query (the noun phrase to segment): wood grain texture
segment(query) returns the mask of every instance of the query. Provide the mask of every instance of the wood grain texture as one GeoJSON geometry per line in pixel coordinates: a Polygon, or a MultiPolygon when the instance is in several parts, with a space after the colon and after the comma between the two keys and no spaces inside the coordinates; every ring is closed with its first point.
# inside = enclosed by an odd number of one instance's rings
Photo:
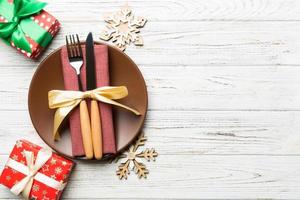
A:
{"type": "Polygon", "coordinates": [[[102,135],[101,123],[100,108],[98,105],[98,102],[94,100],[92,100],[91,103],[91,109],[90,113],[91,117],[91,130],[92,134],[93,150],[95,158],[99,160],[102,158],[103,154],[102,135]]]}
{"type": "MultiPolygon", "coordinates": [[[[220,66],[173,66],[157,66],[141,65],[140,68],[146,80],[149,94],[149,109],[152,110],[239,110],[272,110],[270,111],[300,110],[300,80],[298,76],[300,73],[300,68],[296,66],[220,66]]],[[[0,87],[0,94],[6,97],[0,99],[0,108],[6,110],[23,110],[27,109],[27,104],[23,102],[27,100],[28,86],[35,68],[32,66],[20,66],[13,65],[0,69],[0,87]]]]}
{"type": "MultiPolygon", "coordinates": [[[[188,154],[195,155],[203,154],[208,155],[287,155],[300,155],[300,136],[298,132],[300,125],[300,111],[191,111],[187,111],[149,111],[145,126],[145,132],[148,139],[147,146],[154,147],[160,153],[171,155],[178,155],[180,157],[188,154]]],[[[0,131],[0,136],[5,142],[1,143],[0,155],[7,155],[17,139],[24,138],[30,140],[40,145],[44,145],[32,127],[27,111],[3,111],[0,113],[2,125],[0,131]]]]}
{"type": "Polygon", "coordinates": [[[84,100],[80,102],[80,121],[82,137],[82,140],[84,147],[85,154],[87,159],[93,159],[94,154],[93,153],[93,148],[92,135],[91,122],[89,114],[89,112],[87,104],[85,100],[84,100]]]}
{"type": "Polygon", "coordinates": [[[188,0],[183,1],[179,0],[166,0],[162,1],[158,0],[138,0],[132,1],[118,0],[114,1],[100,0],[76,1],[59,1],[57,0],[50,4],[47,8],[57,15],[63,16],[65,21],[72,21],[71,17],[75,18],[76,22],[81,21],[89,22],[93,20],[101,21],[102,19],[98,16],[104,13],[118,10],[120,6],[128,2],[137,14],[144,15],[152,21],[201,21],[216,20],[225,21],[223,20],[234,21],[240,20],[271,21],[277,20],[292,21],[299,20],[300,18],[299,10],[300,6],[300,2],[296,0],[224,0],[196,0],[198,1],[188,0]],[[72,2],[72,6],[68,6],[70,2],[72,2]],[[68,7],[68,12],[66,12],[66,7],[68,7]]]}
{"type": "MultiPolygon", "coordinates": [[[[39,62],[55,49],[63,44],[65,34],[77,33],[84,39],[89,31],[93,32],[96,39],[105,25],[101,15],[106,12],[115,11],[127,2],[136,14],[145,16],[149,21],[141,31],[145,43],[144,47],[129,46],[126,52],[138,65],[145,78],[149,95],[149,110],[144,130],[148,139],[145,147],[153,147],[160,153],[156,162],[146,164],[150,172],[148,180],[138,180],[132,172],[127,181],[119,181],[115,174],[118,164],[92,164],[79,162],[62,199],[293,199],[298,200],[300,196],[300,133],[300,55],[300,1],[296,0],[168,0],[164,1],[154,0],[117,1],[101,0],[55,0],[50,2],[46,9],[61,21],[63,28],[39,61],[32,61],[17,54],[15,50],[1,43],[0,48],[0,168],[3,168],[9,152],[17,139],[23,138],[43,146],[45,145],[37,135],[31,124],[27,108],[27,93],[31,78],[39,62]]],[[[0,199],[17,199],[5,188],[0,186],[0,199]]]]}
{"type": "MultiPolygon", "coordinates": [[[[251,199],[262,198],[272,198],[277,195],[277,198],[290,199],[300,196],[299,187],[300,181],[299,164],[300,157],[264,156],[223,156],[187,155],[180,158],[180,163],[177,155],[167,155],[161,154],[156,163],[146,163],[151,170],[151,174],[147,180],[140,180],[131,175],[127,181],[121,181],[113,176],[116,165],[95,164],[79,163],[76,168],[70,179],[70,183],[66,189],[64,196],[66,198],[90,199],[97,198],[103,199],[118,198],[138,198],[142,197],[150,199],[154,198],[185,199],[197,199],[201,198],[208,199],[225,198],[223,197],[240,199],[243,198],[251,199]]],[[[9,192],[3,191],[3,198],[14,198],[9,192]]],[[[1,156],[2,163],[7,158],[1,156]]]]}
{"type": "MultiPolygon", "coordinates": [[[[300,51],[299,45],[300,39],[297,34],[300,30],[300,21],[289,21],[285,22],[279,21],[252,21],[248,22],[240,21],[235,22],[231,21],[226,21],[222,22],[218,21],[187,21],[169,22],[163,21],[149,22],[141,32],[145,42],[144,47],[131,46],[125,51],[140,65],[151,65],[159,67],[167,65],[200,66],[229,65],[239,66],[252,65],[270,65],[274,66],[281,65],[299,65],[300,61],[299,55],[300,51]]],[[[79,34],[81,38],[85,38],[85,30],[94,31],[95,38],[99,38],[100,32],[106,25],[102,22],[92,21],[88,23],[84,22],[79,22],[75,25],[71,22],[63,22],[63,27],[56,38],[49,47],[44,57],[52,51],[64,43],[64,35],[75,32],[79,34]]],[[[8,46],[4,46],[0,54],[1,58],[4,63],[18,65],[18,64],[35,66],[39,63],[31,61],[26,58],[15,59],[16,54],[16,50],[8,46]]]]}

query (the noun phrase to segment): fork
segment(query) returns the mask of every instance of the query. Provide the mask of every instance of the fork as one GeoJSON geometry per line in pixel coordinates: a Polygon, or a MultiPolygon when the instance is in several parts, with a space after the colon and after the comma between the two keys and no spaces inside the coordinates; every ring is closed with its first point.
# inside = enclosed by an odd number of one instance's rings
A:
{"type": "MultiPolygon", "coordinates": [[[[78,81],[79,89],[81,92],[83,90],[82,85],[80,78],[80,70],[83,65],[83,55],[81,46],[78,35],[76,33],[76,39],[75,41],[75,36],[73,35],[66,36],[66,43],[69,61],[71,66],[75,69],[77,76],[78,81]]],[[[83,141],[84,149],[87,159],[92,159],[93,157],[93,152],[92,137],[90,120],[87,105],[85,100],[80,101],[80,122],[83,141]]]]}

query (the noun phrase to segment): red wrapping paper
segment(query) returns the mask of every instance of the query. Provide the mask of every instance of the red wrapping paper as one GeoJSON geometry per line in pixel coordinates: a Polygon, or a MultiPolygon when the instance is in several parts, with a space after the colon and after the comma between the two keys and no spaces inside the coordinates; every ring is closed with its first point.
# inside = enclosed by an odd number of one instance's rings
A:
{"type": "MultiPolygon", "coordinates": [[[[48,32],[54,37],[58,32],[60,28],[60,24],[58,20],[53,16],[51,14],[44,10],[43,10],[38,14],[32,15],[31,18],[34,22],[38,24],[48,32]]],[[[29,37],[26,37],[30,45],[32,52],[30,53],[20,49],[20,48],[15,47],[14,43],[12,42],[11,41],[11,46],[15,48],[21,53],[25,56],[29,58],[36,59],[40,56],[44,49],[44,48],[37,43],[29,37]]],[[[0,22],[5,22],[7,21],[4,17],[0,15],[0,22]]]]}
{"type": "MultiPolygon", "coordinates": [[[[113,122],[112,109],[110,105],[103,103],[99,103],[102,129],[103,151],[104,154],[116,154],[116,146],[114,130],[113,126],[113,122]]],[[[108,50],[107,46],[103,45],[95,45],[95,59],[96,79],[96,83],[97,87],[105,86],[109,86],[109,71],[108,54],[108,50]]],[[[81,156],[85,155],[82,140],[81,130],[80,123],[80,116],[79,109],[75,108],[70,114],[69,119],[70,128],[72,144],[73,156],[81,156]]],[[[75,71],[70,64],[68,59],[66,47],[63,47],[61,52],[62,68],[64,76],[64,82],[66,90],[79,90],[77,76],[75,71]]],[[[86,68],[83,64],[81,71],[81,78],[82,84],[84,91],[86,88],[86,68]]],[[[83,57],[85,61],[85,48],[86,47],[82,46],[83,50],[83,57]]]]}
{"type": "MultiPolygon", "coordinates": [[[[75,165],[73,161],[64,158],[52,152],[52,156],[38,172],[43,174],[54,179],[59,182],[66,183],[74,166],[75,165]]],[[[43,200],[42,199],[56,200],[60,199],[63,191],[59,191],[44,184],[35,180],[34,181],[30,192],[29,199],[43,200]]],[[[25,140],[19,140],[14,147],[9,157],[9,158],[14,160],[25,165],[26,165],[26,160],[23,155],[23,151],[30,151],[34,153],[34,157],[36,158],[37,154],[41,147],[29,142],[25,140]]],[[[11,189],[14,185],[25,177],[25,175],[12,168],[5,166],[0,177],[0,183],[7,187],[11,189]]]]}

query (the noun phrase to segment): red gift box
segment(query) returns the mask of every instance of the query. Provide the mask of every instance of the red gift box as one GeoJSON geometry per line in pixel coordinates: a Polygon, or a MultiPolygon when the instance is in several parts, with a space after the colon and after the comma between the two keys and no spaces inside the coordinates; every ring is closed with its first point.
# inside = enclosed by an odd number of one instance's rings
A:
{"type": "MultiPolygon", "coordinates": [[[[52,39],[57,34],[60,28],[60,24],[58,20],[53,16],[46,11],[45,10],[41,10],[38,14],[35,14],[30,17],[31,21],[32,20],[41,27],[45,30],[52,35],[52,39]]],[[[31,53],[16,47],[13,42],[10,42],[10,45],[15,48],[21,53],[27,57],[34,59],[37,59],[44,49],[44,47],[43,47],[28,36],[26,36],[26,38],[30,45],[31,51],[31,53]]],[[[7,22],[7,20],[0,14],[0,22],[7,22]]]]}
{"type": "Polygon", "coordinates": [[[0,183],[9,188],[13,191],[13,187],[17,187],[19,183],[29,176],[29,174],[26,170],[26,168],[28,172],[28,153],[33,154],[33,162],[36,166],[38,162],[44,159],[45,161],[41,168],[34,174],[33,178],[33,182],[29,189],[29,195],[28,199],[43,200],[41,199],[57,200],[61,197],[63,190],[66,185],[71,172],[75,164],[73,161],[69,160],[47,150],[48,154],[48,158],[42,157],[41,152],[46,150],[40,147],[25,140],[18,140],[11,153],[3,171],[0,178],[0,183]]]}

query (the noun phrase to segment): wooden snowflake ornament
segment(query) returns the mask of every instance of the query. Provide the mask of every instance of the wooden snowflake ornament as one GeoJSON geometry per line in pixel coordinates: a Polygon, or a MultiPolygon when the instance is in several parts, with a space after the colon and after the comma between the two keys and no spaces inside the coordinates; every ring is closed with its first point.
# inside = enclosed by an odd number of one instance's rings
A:
{"type": "Polygon", "coordinates": [[[147,139],[144,135],[144,133],[142,133],[137,140],[130,148],[116,159],[115,162],[119,162],[117,161],[125,158],[127,160],[119,165],[117,172],[116,170],[116,175],[121,179],[127,179],[129,174],[130,174],[130,171],[134,171],[140,179],[141,178],[147,178],[147,175],[149,172],[145,164],[142,163],[141,159],[144,159],[148,161],[155,161],[155,159],[158,155],[158,154],[153,148],[151,149],[146,148],[146,149],[140,152],[136,152],[140,146],[144,146],[147,139]]]}
{"type": "Polygon", "coordinates": [[[107,41],[111,39],[112,39],[113,43],[115,43],[117,47],[123,51],[126,49],[126,45],[128,45],[132,42],[133,43],[137,46],[141,46],[143,45],[143,41],[142,37],[138,34],[140,30],[145,24],[147,20],[143,17],[139,16],[137,17],[133,15],[131,9],[130,9],[127,4],[126,6],[122,7],[120,11],[114,13],[110,13],[104,16],[104,19],[107,24],[106,29],[101,32],[100,35],[100,39],[107,41]]]}

